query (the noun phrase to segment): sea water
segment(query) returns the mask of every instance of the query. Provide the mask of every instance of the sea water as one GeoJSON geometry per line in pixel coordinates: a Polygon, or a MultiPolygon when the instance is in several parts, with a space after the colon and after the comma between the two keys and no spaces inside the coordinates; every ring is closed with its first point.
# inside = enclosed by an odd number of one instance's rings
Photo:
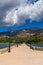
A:
{"type": "MultiPolygon", "coordinates": [[[[9,43],[0,43],[0,49],[7,48],[9,47],[9,43]]],[[[10,46],[16,46],[16,44],[14,43],[10,43],[10,46]]]]}

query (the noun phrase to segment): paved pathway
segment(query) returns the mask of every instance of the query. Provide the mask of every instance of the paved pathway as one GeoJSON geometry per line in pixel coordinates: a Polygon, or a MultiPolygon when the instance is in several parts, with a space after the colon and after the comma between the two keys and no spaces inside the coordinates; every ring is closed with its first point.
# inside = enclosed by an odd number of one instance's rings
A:
{"type": "Polygon", "coordinates": [[[0,65],[43,65],[43,51],[38,51],[30,49],[26,44],[22,44],[22,45],[17,48],[18,47],[13,48],[11,51],[11,53],[6,52],[6,53],[0,55],[0,65]]]}

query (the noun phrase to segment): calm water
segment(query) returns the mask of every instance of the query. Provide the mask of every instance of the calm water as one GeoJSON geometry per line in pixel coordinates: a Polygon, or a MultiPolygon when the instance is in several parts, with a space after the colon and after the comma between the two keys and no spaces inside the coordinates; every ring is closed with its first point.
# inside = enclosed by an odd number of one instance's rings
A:
{"type": "Polygon", "coordinates": [[[43,47],[43,44],[39,44],[35,43],[30,45],[32,46],[39,47],[43,47]]]}
{"type": "MultiPolygon", "coordinates": [[[[9,44],[7,43],[0,43],[0,49],[6,48],[9,47],[9,44]]],[[[17,45],[13,43],[10,43],[10,46],[15,46],[17,45]]]]}

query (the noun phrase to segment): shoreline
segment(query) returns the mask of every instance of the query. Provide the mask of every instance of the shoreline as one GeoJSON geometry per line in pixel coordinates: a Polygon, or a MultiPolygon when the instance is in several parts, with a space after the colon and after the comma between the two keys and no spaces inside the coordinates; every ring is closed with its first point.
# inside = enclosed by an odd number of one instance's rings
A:
{"type": "MultiPolygon", "coordinates": [[[[6,52],[8,52],[8,48],[2,48],[4,49],[0,49],[0,54],[2,54],[6,52]]],[[[17,46],[11,46],[10,48],[12,49],[16,47],[17,46]]]]}
{"type": "MultiPolygon", "coordinates": [[[[32,46],[30,44],[26,44],[29,48],[30,46],[30,49],[39,51],[43,51],[43,48],[32,46]]],[[[0,49],[0,54],[2,54],[6,52],[8,52],[8,47],[6,48],[0,49]]],[[[16,45],[17,46],[13,46],[9,47],[11,48],[11,50],[16,47],[18,46],[16,45]]],[[[25,44],[24,42],[23,44],[25,44]]],[[[21,43],[21,45],[22,45],[22,44],[21,43]]]]}
{"type": "Polygon", "coordinates": [[[43,47],[39,47],[34,45],[34,46],[30,44],[27,43],[26,45],[30,47],[30,49],[35,50],[43,51],[43,47]]]}

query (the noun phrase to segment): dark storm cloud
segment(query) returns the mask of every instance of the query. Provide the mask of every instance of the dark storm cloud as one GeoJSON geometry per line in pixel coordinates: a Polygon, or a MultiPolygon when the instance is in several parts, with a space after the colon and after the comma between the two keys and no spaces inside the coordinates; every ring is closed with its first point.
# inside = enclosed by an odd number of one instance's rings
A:
{"type": "Polygon", "coordinates": [[[7,23],[4,23],[3,18],[4,18],[6,14],[6,10],[7,11],[13,8],[14,7],[18,6],[22,3],[28,0],[23,0],[25,1],[21,0],[0,0],[0,26],[4,25],[5,24],[7,23]]]}
{"type": "MultiPolygon", "coordinates": [[[[17,8],[16,7],[21,5],[28,4],[31,2],[37,1],[35,0],[0,0],[0,26],[5,26],[9,24],[13,24],[11,22],[9,23],[4,22],[3,20],[6,15],[6,12],[13,9],[13,8],[17,8]]],[[[22,18],[23,18],[23,17],[22,16],[22,18]]]]}

